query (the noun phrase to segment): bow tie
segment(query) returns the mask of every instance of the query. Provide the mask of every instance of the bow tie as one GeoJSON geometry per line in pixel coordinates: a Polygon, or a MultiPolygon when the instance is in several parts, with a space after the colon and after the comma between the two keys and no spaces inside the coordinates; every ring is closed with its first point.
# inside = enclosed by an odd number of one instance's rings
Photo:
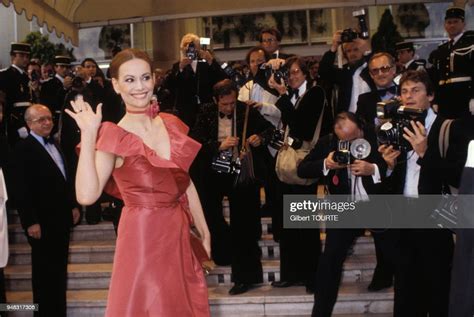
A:
{"type": "Polygon", "coordinates": [[[386,95],[388,93],[392,93],[390,94],[396,95],[397,93],[397,86],[395,85],[388,88],[379,89],[378,92],[380,97],[382,97],[386,95]]]}
{"type": "Polygon", "coordinates": [[[233,118],[233,114],[229,114],[227,115],[221,112],[219,112],[219,116],[222,120],[224,118],[231,119],[233,118]]]}
{"type": "Polygon", "coordinates": [[[49,143],[50,144],[54,144],[54,138],[50,136],[48,137],[43,137],[43,140],[45,145],[49,143]]]}
{"type": "Polygon", "coordinates": [[[294,95],[295,99],[298,99],[299,97],[299,89],[292,89],[293,90],[290,90],[289,94],[290,100],[294,95]]]}

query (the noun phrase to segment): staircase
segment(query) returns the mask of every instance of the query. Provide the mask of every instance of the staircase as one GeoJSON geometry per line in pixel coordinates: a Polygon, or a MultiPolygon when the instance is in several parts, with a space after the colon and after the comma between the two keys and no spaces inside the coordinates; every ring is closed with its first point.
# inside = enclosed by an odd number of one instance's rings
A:
{"type": "MultiPolygon", "coordinates": [[[[262,260],[264,276],[264,284],[244,294],[236,296],[228,296],[228,290],[232,286],[230,266],[221,267],[217,266],[207,277],[210,307],[213,316],[310,316],[314,298],[306,293],[304,287],[292,287],[284,289],[272,288],[268,283],[279,279],[279,245],[272,240],[270,218],[262,218],[262,238],[260,242],[263,256],[262,260]]],[[[96,225],[81,224],[75,228],[71,236],[69,265],[68,270],[68,317],[82,316],[92,317],[104,315],[115,246],[115,233],[111,222],[102,222],[96,225]]],[[[371,279],[376,262],[373,242],[371,236],[363,236],[358,239],[355,245],[353,254],[349,256],[344,266],[343,277],[338,299],[333,315],[339,317],[390,317],[393,307],[393,289],[373,293],[367,291],[367,286],[371,279]]],[[[31,282],[30,249],[16,214],[12,212],[9,216],[9,230],[10,252],[9,264],[5,269],[7,299],[9,303],[32,303],[31,282]]],[[[16,312],[8,315],[12,317],[24,317],[34,315],[29,312],[16,312]]],[[[321,237],[324,243],[324,233],[321,237]]]]}

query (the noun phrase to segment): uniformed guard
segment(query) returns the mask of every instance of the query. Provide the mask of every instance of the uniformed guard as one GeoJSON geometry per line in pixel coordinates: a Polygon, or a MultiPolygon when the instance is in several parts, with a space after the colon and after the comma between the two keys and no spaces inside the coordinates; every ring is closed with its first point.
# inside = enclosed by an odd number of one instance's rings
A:
{"type": "Polygon", "coordinates": [[[53,115],[55,128],[52,133],[57,133],[58,122],[63,106],[65,97],[73,82],[73,77],[70,72],[71,60],[70,56],[54,56],[54,66],[55,76],[43,83],[40,94],[40,102],[48,107],[53,115]]]}
{"type": "Polygon", "coordinates": [[[474,31],[464,31],[465,23],[464,19],[465,15],[463,8],[451,7],[446,10],[445,21],[445,29],[449,37],[449,41],[440,45],[438,48],[431,53],[429,60],[433,66],[430,70],[431,77],[436,87],[435,102],[438,106],[438,113],[447,118],[458,118],[468,116],[474,113],[474,89],[473,85],[474,69],[474,31]]]}
{"type": "Polygon", "coordinates": [[[6,124],[6,131],[10,146],[12,146],[17,142],[19,138],[24,138],[28,136],[28,132],[24,120],[25,109],[31,105],[31,97],[29,89],[29,78],[26,72],[26,68],[29,61],[31,48],[29,44],[23,43],[12,43],[10,53],[12,64],[9,68],[0,71],[0,89],[6,94],[6,98],[4,113],[4,117],[6,124]]]}
{"type": "Polygon", "coordinates": [[[413,42],[406,41],[402,42],[396,43],[397,63],[397,67],[400,74],[408,70],[420,70],[425,69],[426,65],[426,60],[422,59],[416,59],[414,46],[413,42]]]}

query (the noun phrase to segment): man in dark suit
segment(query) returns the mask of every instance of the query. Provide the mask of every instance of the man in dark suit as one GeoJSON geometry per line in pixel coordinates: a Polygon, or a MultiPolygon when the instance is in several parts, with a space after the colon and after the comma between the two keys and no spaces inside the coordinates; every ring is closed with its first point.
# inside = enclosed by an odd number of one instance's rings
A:
{"type": "Polygon", "coordinates": [[[323,56],[320,62],[319,73],[321,79],[332,85],[337,85],[337,104],[333,106],[336,113],[344,111],[356,112],[357,108],[357,103],[359,95],[375,89],[373,81],[368,73],[367,62],[370,56],[370,41],[358,38],[350,42],[341,43],[341,35],[342,31],[338,31],[334,33],[331,48],[323,56]],[[347,62],[340,68],[333,65],[335,61],[339,45],[342,45],[342,51],[347,62]]]}
{"type": "MultiPolygon", "coordinates": [[[[450,146],[445,158],[441,157],[439,145],[439,137],[444,118],[435,114],[430,105],[434,98],[434,90],[426,71],[406,71],[400,80],[401,100],[404,106],[423,110],[426,116],[423,120],[411,123],[411,129],[404,128],[404,138],[410,143],[412,150],[402,151],[396,150],[391,146],[384,145],[379,148],[391,172],[385,185],[390,193],[404,195],[406,199],[399,210],[400,212],[413,213],[429,212],[436,206],[425,206],[426,210],[416,209],[418,205],[412,201],[422,195],[439,195],[444,192],[448,184],[456,186],[455,180],[459,178],[465,156],[457,150],[462,147],[453,146],[456,142],[450,141],[450,146]]],[[[398,257],[399,275],[395,280],[395,297],[394,316],[448,316],[448,309],[450,274],[453,251],[453,241],[451,232],[446,229],[413,229],[400,229],[400,253],[398,257]]],[[[457,131],[456,123],[451,124],[451,132],[457,131]]]]}
{"type": "Polygon", "coordinates": [[[464,218],[459,217],[458,222],[463,224],[467,229],[458,229],[456,232],[456,245],[454,254],[450,296],[449,317],[455,317],[474,316],[474,223],[472,213],[472,199],[474,192],[474,141],[470,141],[466,164],[462,176],[461,184],[459,190],[460,198],[462,202],[460,215],[464,215],[464,218]]]}
{"type": "Polygon", "coordinates": [[[67,91],[71,88],[73,81],[72,77],[70,74],[70,58],[67,56],[54,56],[54,64],[55,76],[42,84],[40,95],[40,102],[48,107],[54,116],[54,124],[57,130],[60,115],[63,107],[64,101],[67,91]]]}
{"type": "MultiPolygon", "coordinates": [[[[329,194],[352,195],[352,199],[359,201],[368,200],[368,195],[376,194],[381,192],[381,183],[386,169],[386,165],[381,156],[377,151],[375,136],[372,130],[366,130],[362,121],[354,113],[342,112],[336,116],[334,126],[334,133],[321,138],[316,145],[300,164],[298,168],[298,176],[306,178],[323,178],[328,187],[329,194]],[[352,141],[358,138],[364,138],[371,143],[371,153],[363,160],[356,160],[350,165],[337,162],[334,155],[340,141],[352,141]]],[[[315,302],[312,315],[316,317],[330,317],[336,301],[342,274],[342,268],[349,249],[357,237],[363,234],[364,229],[326,229],[326,242],[324,251],[320,259],[316,276],[316,283],[315,302]]]]}
{"type": "Polygon", "coordinates": [[[171,93],[174,99],[175,109],[177,110],[179,118],[190,127],[194,126],[197,114],[202,104],[212,102],[212,87],[219,81],[227,78],[225,73],[210,52],[206,50],[201,50],[199,37],[194,34],[190,33],[183,36],[180,47],[180,61],[173,65],[171,74],[167,78],[165,86],[171,93]]]}
{"type": "Polygon", "coordinates": [[[29,60],[31,48],[29,44],[23,43],[12,43],[10,53],[12,64],[9,68],[0,71],[0,90],[4,92],[6,96],[4,111],[4,118],[6,125],[6,132],[10,146],[13,147],[16,142],[21,138],[25,138],[28,134],[23,118],[26,108],[31,105],[31,97],[29,87],[29,79],[26,70],[29,60]]]}
{"type": "Polygon", "coordinates": [[[373,127],[378,124],[377,115],[377,103],[379,102],[388,100],[398,96],[398,87],[394,81],[396,74],[395,60],[389,53],[376,53],[369,59],[368,66],[369,73],[376,87],[376,89],[360,95],[358,99],[356,112],[369,126],[373,127]]]}
{"type": "Polygon", "coordinates": [[[400,73],[402,73],[408,70],[421,70],[425,69],[426,65],[426,60],[422,59],[415,59],[415,50],[413,42],[405,41],[403,42],[396,43],[397,62],[397,66],[400,73]]]}
{"type": "MultiPolygon", "coordinates": [[[[213,165],[216,157],[222,157],[225,152],[235,161],[244,141],[251,147],[257,147],[263,144],[262,140],[268,140],[274,128],[271,123],[265,120],[256,109],[249,108],[246,140],[242,139],[246,109],[246,104],[237,100],[238,88],[231,80],[227,79],[216,84],[213,89],[215,103],[205,104],[198,116],[196,124],[190,135],[203,145],[198,157],[194,164],[198,164],[199,176],[195,178],[197,187],[210,231],[213,236],[212,243],[212,257],[216,263],[222,265],[231,264],[234,286],[230,289],[229,294],[234,295],[243,293],[249,290],[253,284],[261,283],[263,278],[262,267],[260,259],[261,251],[258,244],[261,234],[259,190],[259,185],[256,181],[240,184],[234,187],[235,173],[219,172],[213,165]],[[225,195],[229,198],[230,208],[230,227],[225,221],[222,209],[222,200],[225,195]]],[[[241,171],[240,178],[245,171],[241,171]]]]}
{"type": "Polygon", "coordinates": [[[31,105],[25,113],[25,120],[30,130],[30,135],[15,148],[13,167],[20,219],[31,248],[32,270],[33,302],[39,304],[39,311],[35,312],[35,316],[66,316],[67,269],[70,231],[73,224],[78,222],[80,213],[75,203],[74,194],[63,156],[52,140],[50,134],[53,127],[51,111],[45,106],[41,105],[31,105]]]}
{"type": "Polygon", "coordinates": [[[430,54],[429,61],[434,66],[430,69],[430,73],[436,92],[436,99],[434,103],[438,105],[438,113],[447,118],[459,118],[469,116],[474,114],[474,31],[464,31],[465,25],[465,14],[464,9],[456,7],[451,7],[446,10],[444,26],[449,38],[448,42],[442,44],[430,54]]]}
{"type": "Polygon", "coordinates": [[[259,39],[260,44],[267,52],[270,56],[271,59],[281,59],[285,60],[293,55],[282,53],[280,50],[280,43],[282,39],[282,35],[277,29],[273,28],[265,28],[260,32],[259,39]]]}

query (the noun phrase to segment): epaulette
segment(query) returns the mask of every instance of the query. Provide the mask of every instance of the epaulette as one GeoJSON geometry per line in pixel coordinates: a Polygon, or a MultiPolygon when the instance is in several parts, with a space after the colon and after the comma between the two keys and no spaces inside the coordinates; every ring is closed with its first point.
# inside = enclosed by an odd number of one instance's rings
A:
{"type": "Polygon", "coordinates": [[[0,68],[0,72],[3,72],[7,70],[8,68],[9,67],[1,69],[0,68]]]}
{"type": "Polygon", "coordinates": [[[416,65],[425,67],[426,65],[426,61],[423,59],[419,59],[412,62],[416,64],[416,65]]]}

